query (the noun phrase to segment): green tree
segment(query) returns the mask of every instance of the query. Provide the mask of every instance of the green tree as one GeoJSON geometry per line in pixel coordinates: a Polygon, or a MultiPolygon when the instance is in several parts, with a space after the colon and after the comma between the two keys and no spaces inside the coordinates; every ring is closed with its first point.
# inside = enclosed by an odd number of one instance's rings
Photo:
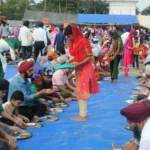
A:
{"type": "MultiPolygon", "coordinates": [[[[86,0],[68,0],[68,8],[67,8],[69,13],[95,13],[104,14],[108,13],[108,5],[107,1],[95,0],[96,1],[86,0]]],[[[65,11],[66,13],[66,0],[47,0],[47,11],[64,13],[65,11]]],[[[41,12],[44,8],[44,1],[41,1],[41,2],[33,6],[30,6],[29,9],[32,10],[41,10],[41,12]]]]}
{"type": "Polygon", "coordinates": [[[141,13],[138,7],[136,7],[136,15],[139,15],[141,13]]]}
{"type": "Polygon", "coordinates": [[[150,6],[147,7],[147,8],[142,11],[142,15],[150,15],[150,6]]]}
{"type": "MultiPolygon", "coordinates": [[[[12,20],[21,20],[23,17],[24,13],[26,9],[31,10],[39,11],[43,11],[44,9],[44,0],[36,4],[34,0],[6,0],[6,2],[2,3],[1,8],[0,8],[5,16],[9,19],[12,20]]],[[[97,0],[68,0],[68,6],[67,8],[69,13],[75,13],[75,14],[80,13],[84,13],[91,14],[89,13],[102,14],[107,14],[109,9],[108,10],[108,5],[107,1],[97,0]]],[[[66,13],[66,0],[47,0],[47,11],[64,13],[65,11],[66,13]]]]}
{"type": "Polygon", "coordinates": [[[27,0],[6,0],[6,2],[1,5],[1,9],[3,13],[8,19],[13,20],[13,19],[17,20],[21,20],[23,17],[24,13],[27,8],[29,4],[29,1],[27,0]]]}

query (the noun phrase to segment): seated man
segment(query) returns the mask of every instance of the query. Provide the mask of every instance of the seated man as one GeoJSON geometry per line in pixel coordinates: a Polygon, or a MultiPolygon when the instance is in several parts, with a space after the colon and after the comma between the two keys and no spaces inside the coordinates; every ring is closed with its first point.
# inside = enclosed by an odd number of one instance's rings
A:
{"type": "MultiPolygon", "coordinates": [[[[44,71],[42,78],[43,79],[42,82],[43,82],[42,85],[42,89],[53,89],[52,80],[53,74],[51,70],[45,68],[44,71]]],[[[46,96],[43,97],[46,99],[51,100],[55,102],[61,102],[65,101],[63,97],[54,91],[54,92],[46,96]]]]}
{"type": "MultiPolygon", "coordinates": [[[[16,120],[20,119],[26,122],[29,122],[29,119],[28,118],[24,116],[19,113],[18,108],[23,102],[24,100],[24,96],[22,92],[20,91],[15,91],[12,95],[10,101],[7,102],[2,105],[4,109],[9,115],[13,116],[16,120]]],[[[3,118],[1,118],[0,121],[2,121],[2,122],[10,125],[14,125],[15,124],[7,119],[3,118]]]]}
{"type": "MultiPolygon", "coordinates": [[[[149,150],[150,146],[150,105],[138,104],[132,104],[134,105],[130,105],[120,111],[121,114],[126,117],[127,120],[131,129],[133,130],[134,135],[134,139],[130,141],[130,143],[124,146],[123,150],[149,150]]],[[[113,145],[113,150],[119,150],[118,147],[113,145]]]]}
{"type": "MultiPolygon", "coordinates": [[[[7,133],[8,130],[12,131],[16,132],[14,131],[18,131],[21,130],[17,127],[13,126],[9,126],[1,122],[0,123],[0,148],[1,150],[10,149],[16,150],[17,149],[16,138],[12,136],[7,133]]],[[[0,79],[0,101],[2,104],[3,98],[8,89],[9,83],[8,81],[4,79],[0,79]]],[[[20,126],[24,125],[23,124],[23,122],[19,120],[16,120],[10,115],[6,112],[4,110],[1,104],[0,105],[0,114],[1,116],[10,120],[16,124],[20,126]]]]}
{"type": "Polygon", "coordinates": [[[17,150],[16,138],[10,135],[1,128],[0,129],[0,150],[17,150]]]}
{"type": "MultiPolygon", "coordinates": [[[[24,123],[20,120],[17,120],[15,119],[9,114],[5,111],[4,110],[1,104],[0,107],[0,116],[2,116],[2,117],[11,121],[15,124],[19,125],[20,126],[24,125],[22,124],[24,123]]],[[[8,81],[4,79],[0,79],[0,101],[4,100],[2,99],[5,95],[5,93],[6,93],[8,89],[9,83],[8,81]]]]}
{"type": "Polygon", "coordinates": [[[57,91],[61,92],[61,96],[65,97],[63,98],[76,97],[76,93],[75,95],[76,88],[71,85],[70,84],[68,80],[68,78],[67,73],[71,70],[67,69],[62,69],[64,70],[58,70],[54,73],[52,78],[53,88],[56,92],[57,91]]]}
{"type": "Polygon", "coordinates": [[[145,84],[146,88],[145,88],[143,93],[141,93],[138,95],[136,101],[135,99],[135,104],[136,102],[141,103],[145,103],[150,104],[150,81],[149,81],[150,77],[150,65],[147,65],[145,68],[145,73],[146,77],[148,80],[147,79],[148,82],[146,83],[145,84]]]}
{"type": "Polygon", "coordinates": [[[34,62],[32,61],[26,61],[22,62],[18,69],[19,73],[19,74],[14,77],[11,82],[9,86],[9,92],[8,96],[9,100],[12,94],[12,93],[18,90],[22,91],[24,95],[25,100],[22,105],[18,108],[20,114],[24,115],[25,116],[34,122],[36,122],[40,121],[40,117],[44,115],[46,111],[46,105],[41,102],[39,103],[36,102],[36,98],[40,97],[44,92],[45,94],[45,90],[39,91],[41,92],[34,93],[31,88],[31,84],[28,80],[29,77],[30,79],[33,75],[33,68],[34,62]]]}

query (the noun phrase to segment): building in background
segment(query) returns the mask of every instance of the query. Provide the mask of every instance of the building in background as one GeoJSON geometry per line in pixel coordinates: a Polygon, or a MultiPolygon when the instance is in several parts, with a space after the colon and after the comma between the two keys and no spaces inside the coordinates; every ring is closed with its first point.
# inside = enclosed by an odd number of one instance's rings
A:
{"type": "Polygon", "coordinates": [[[108,0],[109,4],[109,14],[115,14],[130,15],[136,15],[136,5],[138,1],[139,0],[108,0]]]}

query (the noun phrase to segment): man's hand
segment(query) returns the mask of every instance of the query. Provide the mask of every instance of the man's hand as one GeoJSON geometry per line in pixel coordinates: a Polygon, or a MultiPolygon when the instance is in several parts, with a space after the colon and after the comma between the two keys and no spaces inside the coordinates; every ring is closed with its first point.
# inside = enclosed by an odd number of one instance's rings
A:
{"type": "Polygon", "coordinates": [[[79,63],[74,62],[73,65],[74,63],[74,69],[78,68],[79,67],[79,63]]]}
{"type": "Polygon", "coordinates": [[[130,142],[130,143],[124,146],[123,150],[137,150],[138,149],[138,145],[133,141],[130,142]]]}
{"type": "Polygon", "coordinates": [[[12,136],[8,136],[6,139],[8,140],[7,145],[8,149],[11,150],[17,150],[18,148],[17,144],[16,143],[16,138],[12,136]]]}
{"type": "Polygon", "coordinates": [[[14,136],[8,135],[7,134],[6,139],[10,142],[16,142],[16,138],[14,136]]]}
{"type": "Polygon", "coordinates": [[[40,95],[42,95],[46,93],[46,89],[44,89],[40,91],[39,94],[40,95]]]}
{"type": "Polygon", "coordinates": [[[16,119],[15,122],[18,126],[22,127],[24,123],[22,120],[16,119]]]}
{"type": "Polygon", "coordinates": [[[76,97],[76,94],[74,93],[70,94],[74,97],[76,97]]]}
{"type": "Polygon", "coordinates": [[[55,102],[60,102],[60,99],[58,98],[53,97],[52,100],[55,102]]]}
{"type": "Polygon", "coordinates": [[[27,123],[31,122],[30,121],[27,117],[23,116],[23,120],[27,123]]]}
{"type": "Polygon", "coordinates": [[[9,126],[9,129],[15,132],[20,132],[22,130],[18,127],[14,126],[9,126]]]}
{"type": "Polygon", "coordinates": [[[49,104],[46,102],[39,102],[42,104],[46,105],[46,107],[49,107],[49,104]]]}

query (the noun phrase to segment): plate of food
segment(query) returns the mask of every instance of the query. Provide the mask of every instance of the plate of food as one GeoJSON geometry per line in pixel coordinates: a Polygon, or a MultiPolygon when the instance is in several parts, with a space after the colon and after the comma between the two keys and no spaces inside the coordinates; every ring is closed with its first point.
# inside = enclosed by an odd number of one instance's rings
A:
{"type": "Polygon", "coordinates": [[[63,109],[59,108],[50,108],[51,114],[55,114],[63,112],[63,109]]]}
{"type": "Polygon", "coordinates": [[[74,64],[60,64],[62,65],[58,65],[54,68],[57,70],[62,69],[67,69],[75,67],[74,66],[74,64]]]}
{"type": "Polygon", "coordinates": [[[43,127],[43,125],[38,123],[27,123],[22,127],[25,128],[39,128],[43,127]]]}
{"type": "Polygon", "coordinates": [[[103,77],[105,78],[102,80],[107,81],[111,80],[111,77],[103,77]]]}
{"type": "Polygon", "coordinates": [[[125,102],[129,104],[134,104],[134,100],[126,100],[125,102]]]}
{"type": "Polygon", "coordinates": [[[131,127],[128,125],[124,128],[130,131],[132,131],[131,127]]]}
{"type": "Polygon", "coordinates": [[[129,96],[131,97],[130,98],[136,99],[138,95],[134,94],[136,95],[133,94],[129,96]]]}
{"type": "Polygon", "coordinates": [[[53,92],[53,89],[46,89],[47,94],[48,93],[53,92]]]}
{"type": "Polygon", "coordinates": [[[45,94],[50,94],[54,93],[53,89],[46,89],[45,92],[45,94]]]}
{"type": "Polygon", "coordinates": [[[140,90],[144,88],[141,86],[136,87],[134,89],[136,90],[140,90]]]}
{"type": "Polygon", "coordinates": [[[55,121],[59,120],[59,118],[55,116],[43,116],[45,117],[41,117],[41,121],[55,121]]]}
{"type": "Polygon", "coordinates": [[[140,93],[136,91],[134,91],[130,94],[137,95],[140,93]]]}
{"type": "Polygon", "coordinates": [[[65,108],[63,107],[68,107],[68,104],[64,103],[55,103],[55,106],[58,107],[65,108]]]}
{"type": "Polygon", "coordinates": [[[17,140],[27,139],[28,138],[32,137],[32,134],[29,132],[22,130],[21,129],[20,133],[19,133],[15,136],[17,140]]]}
{"type": "Polygon", "coordinates": [[[103,61],[105,61],[109,62],[113,60],[113,57],[105,57],[104,56],[103,61]]]}

